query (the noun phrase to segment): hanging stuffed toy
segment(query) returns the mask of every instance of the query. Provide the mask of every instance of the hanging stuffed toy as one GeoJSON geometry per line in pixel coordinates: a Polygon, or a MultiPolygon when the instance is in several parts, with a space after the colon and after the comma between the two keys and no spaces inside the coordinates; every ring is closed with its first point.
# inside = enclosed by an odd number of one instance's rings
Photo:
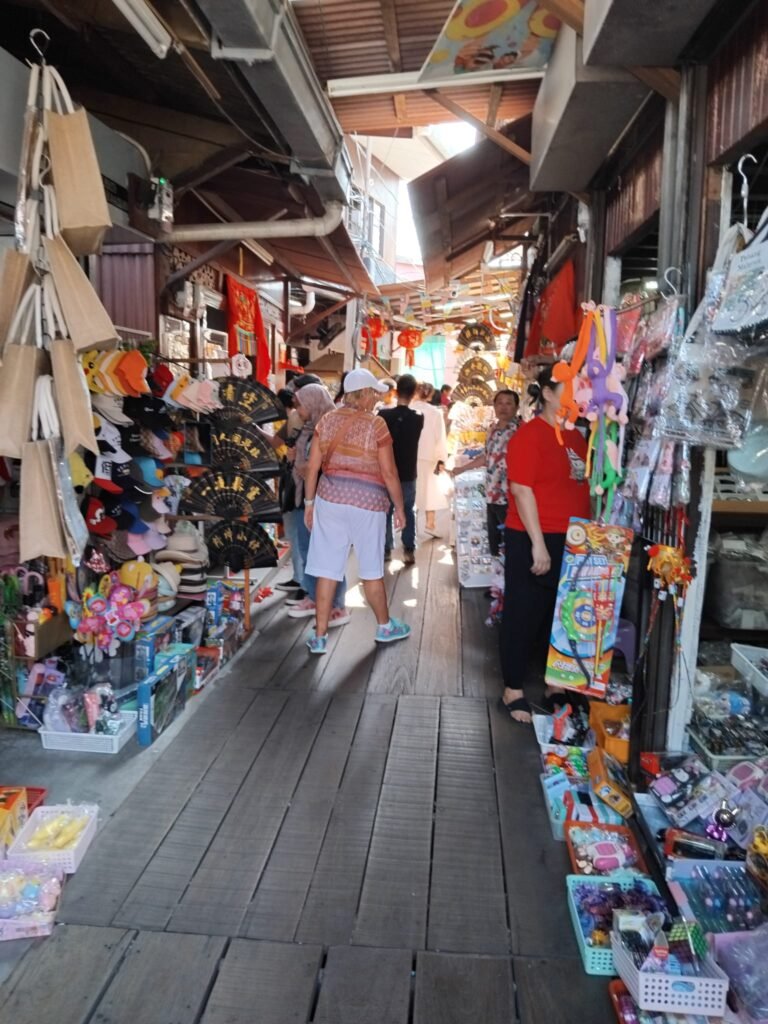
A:
{"type": "Polygon", "coordinates": [[[552,376],[553,381],[564,384],[561,394],[560,405],[557,413],[555,427],[558,440],[563,445],[561,427],[573,429],[581,413],[579,405],[575,399],[575,381],[581,371],[593,343],[595,327],[595,308],[593,303],[583,304],[584,316],[571,363],[559,362],[553,367],[552,376]]]}

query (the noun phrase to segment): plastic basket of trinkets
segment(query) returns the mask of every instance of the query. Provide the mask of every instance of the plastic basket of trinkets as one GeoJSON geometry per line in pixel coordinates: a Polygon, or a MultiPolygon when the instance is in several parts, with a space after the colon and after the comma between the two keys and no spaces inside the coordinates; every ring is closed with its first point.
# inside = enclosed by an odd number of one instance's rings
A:
{"type": "Polygon", "coordinates": [[[39,863],[54,867],[70,875],[76,871],[96,833],[98,817],[98,805],[65,805],[39,806],[32,814],[8,850],[8,864],[16,866],[39,863]]]}
{"type": "Polygon", "coordinates": [[[567,704],[555,715],[532,715],[534,731],[542,753],[546,753],[563,746],[580,748],[586,750],[592,749],[596,743],[587,714],[579,709],[572,712],[571,705],[567,704]]]}
{"type": "Polygon", "coordinates": [[[615,913],[611,942],[616,970],[640,1009],[644,1011],[723,1017],[730,980],[709,954],[706,940],[700,926],[693,922],[675,922],[669,931],[664,930],[657,915],[646,917],[628,912],[624,921],[624,911],[615,913]]]}
{"type": "Polygon", "coordinates": [[[762,695],[768,698],[768,648],[764,648],[734,643],[731,647],[731,662],[733,666],[748,684],[756,689],[762,695]]]}
{"type": "Polygon", "coordinates": [[[591,975],[612,976],[616,973],[610,939],[614,910],[638,911],[645,914],[656,913],[665,915],[666,909],[664,901],[652,880],[635,876],[614,876],[609,879],[570,874],[567,878],[569,910],[585,972],[591,975]]]}
{"type": "Polygon", "coordinates": [[[632,832],[624,826],[604,824],[586,824],[579,822],[568,822],[565,827],[565,836],[574,873],[581,875],[591,875],[608,876],[621,873],[648,874],[646,865],[632,832]]]}

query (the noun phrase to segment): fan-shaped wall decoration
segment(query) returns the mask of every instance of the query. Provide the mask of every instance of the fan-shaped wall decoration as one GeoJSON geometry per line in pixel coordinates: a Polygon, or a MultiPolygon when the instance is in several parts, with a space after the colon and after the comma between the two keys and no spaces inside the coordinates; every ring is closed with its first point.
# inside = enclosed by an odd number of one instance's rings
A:
{"type": "Polygon", "coordinates": [[[256,523],[250,522],[219,523],[207,534],[206,541],[212,566],[226,566],[236,573],[245,569],[264,568],[277,566],[277,552],[274,544],[265,530],[256,523]]]}
{"type": "Polygon", "coordinates": [[[495,349],[496,345],[495,335],[493,329],[486,323],[480,322],[472,324],[465,324],[459,334],[457,341],[460,346],[480,351],[483,350],[491,350],[495,349]]]}
{"type": "Polygon", "coordinates": [[[275,520],[280,518],[280,509],[275,493],[266,482],[253,475],[232,469],[212,470],[195,479],[185,491],[181,499],[180,510],[182,514],[201,514],[231,518],[244,517],[265,520],[275,520]]]}
{"type": "Polygon", "coordinates": [[[494,391],[488,383],[481,381],[475,381],[469,384],[465,383],[460,383],[454,388],[451,396],[454,401],[459,402],[464,402],[471,406],[480,406],[493,404],[494,391]]]}
{"type": "Polygon", "coordinates": [[[479,355],[471,355],[461,364],[458,376],[459,382],[469,384],[475,381],[489,381],[494,379],[496,375],[493,367],[488,360],[479,355]]]}
{"type": "Polygon", "coordinates": [[[216,414],[216,419],[220,421],[236,420],[247,425],[269,422],[285,418],[285,411],[275,395],[263,385],[251,379],[242,379],[230,376],[220,380],[220,400],[223,406],[216,414]]]}
{"type": "Polygon", "coordinates": [[[270,445],[255,429],[235,421],[225,421],[215,427],[212,433],[212,462],[215,466],[232,468],[267,475],[279,473],[279,464],[270,445]]]}

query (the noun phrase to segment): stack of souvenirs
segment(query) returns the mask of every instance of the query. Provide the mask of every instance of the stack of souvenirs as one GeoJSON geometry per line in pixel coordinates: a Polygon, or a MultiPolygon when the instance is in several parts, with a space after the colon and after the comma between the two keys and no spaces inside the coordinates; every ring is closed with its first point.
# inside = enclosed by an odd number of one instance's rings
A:
{"type": "MultiPolygon", "coordinates": [[[[280,517],[273,481],[279,465],[255,425],[281,419],[285,413],[272,392],[251,378],[247,359],[243,377],[199,380],[164,363],[152,343],[142,348],[123,342],[76,257],[97,252],[111,222],[85,110],[75,109],[56,70],[44,64],[31,69],[16,217],[16,248],[3,259],[0,322],[4,345],[0,379],[0,468],[5,511],[0,549],[0,703],[4,724],[94,736],[116,733],[140,683],[155,671],[154,656],[175,646],[201,650],[206,667],[233,653],[233,635],[225,628],[228,617],[242,625],[244,601],[208,575],[213,570],[241,570],[276,565],[276,548],[268,525],[280,517]],[[200,614],[184,618],[190,606],[200,614]]],[[[177,649],[175,667],[183,666],[189,692],[201,683],[194,661],[177,649]]]]}

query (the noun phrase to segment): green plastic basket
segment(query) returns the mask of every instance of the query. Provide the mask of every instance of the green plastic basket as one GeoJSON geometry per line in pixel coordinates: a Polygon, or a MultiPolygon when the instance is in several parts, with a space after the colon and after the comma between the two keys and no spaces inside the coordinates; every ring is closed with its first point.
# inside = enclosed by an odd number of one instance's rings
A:
{"type": "Polygon", "coordinates": [[[615,967],[613,953],[611,947],[595,947],[589,946],[583,933],[573,893],[576,886],[587,885],[618,884],[625,891],[631,889],[635,883],[641,882],[646,889],[659,896],[657,887],[651,880],[633,875],[600,876],[568,875],[567,880],[567,902],[585,972],[590,975],[603,976],[617,976],[618,972],[615,967]]]}

